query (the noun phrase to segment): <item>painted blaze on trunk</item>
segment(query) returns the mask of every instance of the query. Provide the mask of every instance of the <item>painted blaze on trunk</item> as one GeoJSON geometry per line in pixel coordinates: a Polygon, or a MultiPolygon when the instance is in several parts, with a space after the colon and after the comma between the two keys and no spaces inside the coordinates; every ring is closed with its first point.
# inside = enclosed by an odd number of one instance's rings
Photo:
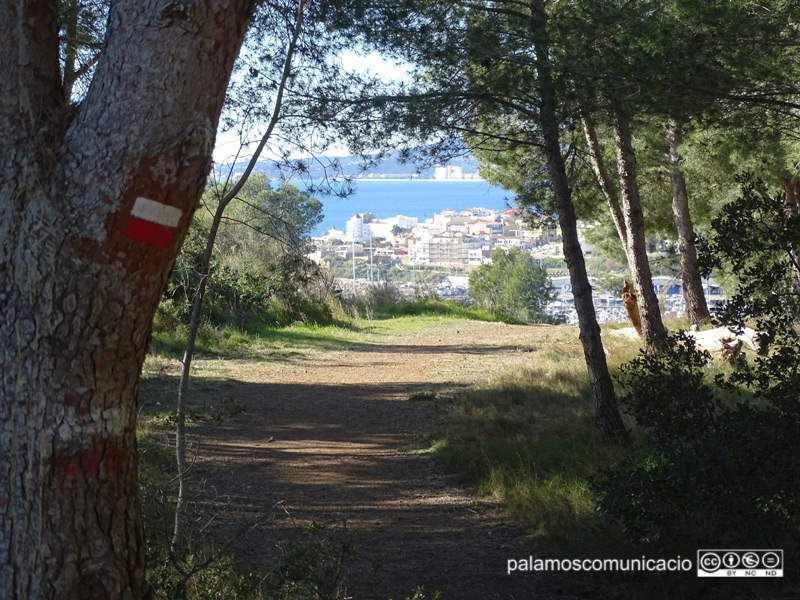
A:
{"type": "Polygon", "coordinates": [[[67,199],[55,189],[47,194],[28,185],[26,203],[19,203],[14,230],[3,237],[3,254],[10,257],[2,276],[4,358],[2,388],[2,454],[8,458],[0,475],[3,522],[0,551],[4,591],[10,591],[9,597],[137,597],[144,593],[143,547],[138,497],[135,428],[138,377],[146,348],[151,320],[168,268],[181,240],[174,236],[169,246],[133,238],[126,224],[134,218],[123,209],[110,218],[104,241],[77,237],[59,221],[55,208],[67,199]]]}
{"type": "Polygon", "coordinates": [[[64,106],[58,71],[57,2],[5,2],[0,9],[0,40],[7,45],[0,62],[4,75],[0,88],[0,131],[5,142],[0,153],[0,328],[2,361],[0,400],[0,598],[142,598],[148,594],[144,570],[144,546],[138,494],[135,425],[139,375],[158,299],[205,183],[214,135],[228,78],[254,3],[249,0],[191,3],[192,10],[166,14],[158,1],[119,0],[112,5],[106,41],[89,93],[78,107],[64,106]]]}

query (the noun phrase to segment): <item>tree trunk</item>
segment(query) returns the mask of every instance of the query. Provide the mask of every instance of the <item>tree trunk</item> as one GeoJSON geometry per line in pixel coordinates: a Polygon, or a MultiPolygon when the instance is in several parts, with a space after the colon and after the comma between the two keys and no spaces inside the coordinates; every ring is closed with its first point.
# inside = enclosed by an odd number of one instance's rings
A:
{"type": "Polygon", "coordinates": [[[689,209],[688,196],[686,185],[680,166],[682,162],[678,149],[681,139],[681,126],[675,119],[669,119],[667,127],[666,139],[668,144],[671,169],[670,173],[673,195],[672,208],[678,235],[678,246],[681,264],[682,288],[685,301],[687,314],[690,324],[700,326],[710,322],[711,318],[702,286],[702,280],[697,260],[697,253],[694,241],[694,231],[689,209]]]}
{"type": "Polygon", "coordinates": [[[10,1],[0,7],[0,28],[2,32],[0,132],[4,141],[0,164],[0,335],[4,341],[0,401],[0,588],[4,599],[144,598],[148,593],[144,570],[144,548],[137,479],[136,424],[138,383],[156,305],[204,185],[227,81],[254,3],[249,0],[215,0],[183,6],[185,11],[155,0],[117,0],[112,6],[105,45],[91,88],[76,112],[66,106],[59,75],[56,1],[10,1]]]}
{"type": "Polygon", "coordinates": [[[628,236],[624,216],[618,200],[617,193],[608,174],[602,155],[594,125],[587,115],[582,114],[581,118],[592,167],[597,182],[605,199],[624,249],[627,256],[628,246],[628,236]]]}
{"type": "Polygon", "coordinates": [[[662,321],[657,297],[653,287],[651,273],[647,256],[643,213],[640,200],[636,171],[636,161],[628,120],[620,114],[615,114],[613,123],[620,188],[628,237],[628,246],[627,250],[632,278],[637,293],[645,350],[650,353],[658,351],[667,335],[662,321]]]}
{"type": "Polygon", "coordinates": [[[627,441],[627,433],[618,410],[613,384],[608,370],[599,326],[597,322],[592,299],[591,289],[577,233],[576,220],[559,139],[559,131],[556,113],[556,95],[552,80],[552,67],[549,60],[549,43],[547,31],[547,18],[543,0],[532,0],[530,4],[532,31],[535,51],[540,99],[540,121],[550,175],[553,181],[554,193],[562,235],[564,256],[569,270],[575,305],[578,316],[580,335],[588,371],[598,430],[605,440],[627,441]]]}
{"type": "MultiPolygon", "coordinates": [[[[795,176],[790,179],[786,178],[781,181],[781,185],[785,193],[786,203],[787,218],[796,219],[800,211],[800,178],[795,176]]],[[[800,294],[800,248],[797,248],[792,245],[788,250],[789,256],[792,266],[793,278],[796,292],[800,294]]]]}

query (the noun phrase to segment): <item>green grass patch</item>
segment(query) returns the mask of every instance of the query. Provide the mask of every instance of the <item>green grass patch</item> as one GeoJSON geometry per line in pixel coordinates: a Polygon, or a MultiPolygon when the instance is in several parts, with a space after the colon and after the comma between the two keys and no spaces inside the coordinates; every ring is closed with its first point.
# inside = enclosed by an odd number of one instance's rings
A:
{"type": "MultiPolygon", "coordinates": [[[[581,355],[571,359],[568,352],[552,352],[547,356],[537,357],[537,366],[498,375],[483,388],[460,393],[441,409],[447,413],[447,428],[434,442],[435,451],[444,464],[465,483],[472,486],[480,498],[501,504],[508,515],[527,529],[538,552],[546,558],[639,558],[646,549],[626,547],[620,529],[608,527],[598,515],[588,482],[597,471],[616,462],[624,452],[622,448],[601,443],[593,428],[593,408],[581,355]]],[[[567,578],[556,574],[574,591],[587,597],[629,599],[655,597],[664,583],[640,574],[591,573],[569,573],[567,578]]],[[[663,586],[669,589],[667,597],[690,597],[681,591],[687,578],[678,577],[663,586]]]]}
{"type": "MultiPolygon", "coordinates": [[[[445,414],[443,429],[434,437],[433,449],[445,465],[484,500],[500,503],[508,515],[528,529],[538,553],[548,558],[673,558],[678,555],[694,560],[694,549],[683,548],[668,556],[653,547],[627,545],[621,527],[608,525],[598,514],[589,483],[599,471],[614,464],[628,452],[637,450],[638,440],[630,450],[603,443],[593,429],[594,413],[582,350],[574,335],[574,328],[531,329],[537,352],[529,367],[499,373],[480,388],[457,392],[441,400],[435,393],[428,398],[445,414]]],[[[693,573],[645,573],[636,572],[574,573],[559,576],[581,597],[629,599],[650,598],[742,598],[744,587],[735,588],[727,582],[713,582],[713,588],[693,573]]],[[[620,365],[637,355],[641,341],[610,334],[609,330],[623,328],[625,324],[604,328],[603,340],[612,377],[619,377],[620,365]]],[[[764,589],[763,598],[782,598],[773,581],[749,589],[764,589]]],[[[711,364],[712,373],[731,369],[719,359],[711,364]]],[[[638,438],[633,421],[626,417],[628,426],[638,438]]]]}
{"type": "MultiPolygon", "coordinates": [[[[537,356],[537,366],[502,374],[490,381],[487,387],[459,393],[447,408],[449,427],[437,441],[438,453],[449,467],[464,481],[473,485],[481,496],[504,504],[510,515],[527,527],[546,548],[565,556],[592,543],[589,533],[601,530],[588,489],[588,478],[598,469],[616,460],[622,450],[600,443],[593,429],[593,410],[583,365],[570,358],[569,347],[556,352],[552,346],[542,357],[537,356]]],[[[601,536],[594,543],[607,543],[601,536]]]]}
{"type": "Polygon", "coordinates": [[[408,302],[400,302],[384,305],[376,308],[375,313],[376,318],[385,319],[407,316],[440,316],[452,318],[492,322],[501,320],[486,310],[453,302],[439,300],[432,298],[427,298],[408,302]]]}
{"type": "MultiPolygon", "coordinates": [[[[215,327],[206,321],[199,327],[195,345],[195,355],[226,356],[245,356],[256,358],[255,353],[262,345],[259,336],[228,326],[215,327]]],[[[180,359],[184,355],[187,332],[187,326],[179,325],[174,331],[153,331],[150,342],[150,353],[154,355],[180,359]]]]}
{"type": "MultiPolygon", "coordinates": [[[[316,349],[333,349],[344,346],[359,339],[359,334],[367,331],[368,327],[354,320],[333,325],[319,325],[312,323],[297,323],[283,327],[262,326],[245,330],[229,326],[215,326],[206,321],[200,326],[195,346],[195,356],[241,358],[257,359],[262,358],[279,358],[316,349]]],[[[150,355],[176,359],[182,358],[185,348],[187,329],[183,324],[172,331],[153,331],[150,343],[150,355]]]]}

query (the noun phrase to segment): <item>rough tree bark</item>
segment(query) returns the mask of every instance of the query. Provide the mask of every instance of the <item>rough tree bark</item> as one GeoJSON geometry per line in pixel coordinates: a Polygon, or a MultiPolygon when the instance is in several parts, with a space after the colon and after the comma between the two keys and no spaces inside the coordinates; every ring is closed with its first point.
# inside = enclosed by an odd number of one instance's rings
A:
{"type": "Polygon", "coordinates": [[[670,176],[673,195],[672,209],[678,235],[678,246],[680,257],[683,295],[686,303],[686,311],[690,324],[700,326],[710,322],[711,318],[702,286],[702,280],[697,260],[697,252],[694,242],[694,232],[689,207],[686,184],[681,168],[682,159],[677,148],[681,141],[681,125],[674,119],[669,119],[666,132],[666,140],[669,148],[670,176]]]}
{"type": "Polygon", "coordinates": [[[547,17],[543,0],[532,0],[530,4],[532,33],[540,97],[540,122],[562,235],[564,256],[569,270],[575,305],[578,316],[580,335],[589,376],[598,429],[604,440],[627,441],[627,433],[618,410],[613,384],[607,366],[605,354],[592,300],[592,293],[578,237],[574,210],[559,139],[559,131],[556,113],[556,94],[552,78],[552,68],[549,58],[549,42],[547,30],[547,17]]]}
{"type": "Polygon", "coordinates": [[[627,255],[628,249],[628,236],[624,216],[618,200],[617,192],[614,187],[603,159],[595,127],[588,115],[582,114],[581,119],[590,159],[595,178],[605,199],[620,240],[627,255]]]}
{"type": "Polygon", "coordinates": [[[5,47],[0,59],[0,133],[4,142],[0,157],[0,339],[4,339],[0,395],[0,596],[13,599],[143,598],[147,593],[137,477],[135,426],[139,374],[159,297],[205,183],[216,128],[230,72],[256,0],[208,0],[204,2],[165,3],[157,0],[116,0],[111,8],[105,45],[88,93],[78,108],[67,107],[58,70],[57,0],[10,0],[0,5],[0,38],[5,47]]]}
{"type": "Polygon", "coordinates": [[[625,223],[628,237],[627,253],[632,277],[637,294],[643,335],[646,352],[658,352],[666,337],[666,331],[663,324],[657,298],[652,283],[652,277],[647,256],[643,213],[639,193],[636,171],[636,160],[629,125],[626,117],[618,113],[613,116],[613,124],[618,171],[625,223]]]}

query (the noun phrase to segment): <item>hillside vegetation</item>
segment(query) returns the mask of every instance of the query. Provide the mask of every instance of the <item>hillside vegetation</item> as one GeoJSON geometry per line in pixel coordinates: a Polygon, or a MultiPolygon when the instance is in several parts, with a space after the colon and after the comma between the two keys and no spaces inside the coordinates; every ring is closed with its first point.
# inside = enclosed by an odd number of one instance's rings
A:
{"type": "MultiPolygon", "coordinates": [[[[276,485],[292,514],[294,526],[269,520],[255,543],[237,540],[212,564],[221,565],[193,576],[197,590],[215,576],[213,586],[248,587],[244,597],[345,597],[345,590],[385,590],[384,598],[397,597],[432,579],[426,593],[447,590],[459,598],[456,583],[437,575],[448,567],[420,545],[418,579],[393,571],[394,555],[383,556],[368,518],[339,507],[335,494],[344,493],[349,502],[362,503],[380,520],[388,518],[383,499],[358,497],[375,473],[368,469],[339,485],[295,498],[298,488],[280,483],[285,468],[293,470],[292,480],[334,473],[361,451],[360,436],[373,437],[387,425],[372,418],[390,409],[394,442],[385,447],[390,454],[412,462],[396,475],[403,479],[421,477],[423,494],[458,494],[427,484],[429,469],[451,475],[444,481],[465,484],[474,496],[472,510],[496,523],[509,520],[523,529],[510,547],[557,558],[663,556],[663,547],[642,541],[628,547],[625,528],[602,519],[592,485],[600,473],[628,456],[632,450],[600,443],[593,431],[593,409],[575,328],[564,326],[524,326],[473,320],[481,315],[454,304],[429,300],[383,307],[380,312],[342,312],[334,325],[299,324],[246,331],[206,324],[194,375],[195,401],[190,422],[201,481],[213,482],[217,494],[232,498],[242,477],[261,464],[245,457],[278,449],[284,440],[274,427],[276,419],[290,429],[307,421],[306,405],[320,421],[319,439],[313,429],[291,444],[292,451],[311,452],[312,461],[289,462],[267,477],[260,500],[223,501],[200,501],[229,531],[271,510],[276,485]],[[299,581],[275,583],[282,592],[269,591],[252,569],[270,570],[270,560],[285,560],[284,554],[262,550],[282,537],[297,545],[304,567],[293,571],[299,581]],[[317,446],[339,422],[346,422],[347,444],[342,449],[321,451],[317,446]],[[323,571],[335,579],[332,595],[292,595],[288,589],[312,589],[323,571]],[[389,581],[380,584],[366,575],[370,560],[384,562],[389,581]],[[235,439],[247,439],[247,449],[236,459],[218,451],[235,439]],[[368,413],[336,404],[353,395],[375,405],[368,413]],[[336,527],[342,517],[357,534],[352,540],[336,527]],[[275,401],[264,405],[261,390],[281,390],[275,401]],[[398,400],[409,409],[385,408],[388,399],[398,400]],[[301,533],[314,523],[321,523],[314,533],[301,533]]],[[[149,460],[166,453],[169,440],[169,408],[161,401],[170,396],[178,370],[174,333],[158,333],[144,371],[142,444],[146,489],[160,489],[162,495],[144,494],[163,511],[170,494],[169,478],[152,467],[149,460]]],[[[661,588],[678,597],[710,593],[692,573],[655,577],[629,574],[570,576],[568,588],[597,597],[643,598],[661,588]]],[[[620,366],[636,356],[639,344],[627,335],[616,335],[617,326],[606,328],[604,338],[610,365],[619,383],[620,366]]],[[[225,534],[202,532],[192,560],[225,545],[225,534]]],[[[158,525],[150,522],[151,548],[158,549],[158,525]]],[[[389,462],[379,468],[390,481],[397,466],[389,462]]],[[[492,582],[485,565],[475,564],[476,574],[492,582]]],[[[404,510],[417,510],[418,499],[403,500],[404,510]]],[[[718,597],[732,597],[733,585],[718,589],[718,597]]],[[[634,454],[646,452],[644,441],[638,434],[634,454]]],[[[382,530],[381,536],[403,536],[402,529],[382,530]]],[[[451,509],[442,509],[434,519],[451,519],[451,509]]],[[[171,577],[160,571],[162,588],[171,577]]],[[[369,450],[362,460],[377,460],[369,450]]]]}

